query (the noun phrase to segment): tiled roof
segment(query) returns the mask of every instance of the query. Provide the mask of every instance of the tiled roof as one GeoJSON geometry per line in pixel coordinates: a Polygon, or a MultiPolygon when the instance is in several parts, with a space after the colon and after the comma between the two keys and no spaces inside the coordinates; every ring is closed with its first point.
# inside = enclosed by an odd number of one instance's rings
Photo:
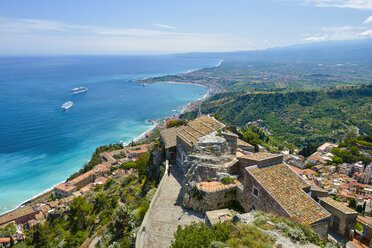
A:
{"type": "Polygon", "coordinates": [[[37,212],[31,207],[23,207],[10,212],[0,217],[0,224],[6,223],[16,219],[23,216],[37,212]]]}
{"type": "Polygon", "coordinates": [[[174,127],[172,128],[168,128],[164,129],[160,132],[160,136],[164,143],[166,149],[172,147],[176,146],[176,139],[177,133],[179,130],[179,128],[178,127],[174,127]]]}
{"type": "Polygon", "coordinates": [[[83,180],[88,177],[90,177],[93,173],[94,175],[94,170],[91,170],[71,180],[70,183],[75,184],[83,180]]]}
{"type": "Polygon", "coordinates": [[[324,219],[330,217],[330,214],[325,210],[301,189],[305,188],[310,186],[284,163],[279,163],[269,166],[260,168],[256,166],[245,168],[276,200],[290,216],[298,220],[298,221],[310,224],[324,219]]]}
{"type": "Polygon", "coordinates": [[[102,164],[99,164],[95,166],[94,169],[94,170],[96,173],[101,172],[109,172],[110,170],[107,166],[102,164]]]}
{"type": "Polygon", "coordinates": [[[73,185],[74,184],[67,182],[69,183],[62,183],[54,187],[57,189],[62,190],[68,192],[73,190],[77,188],[73,185]]]}
{"type": "Polygon", "coordinates": [[[237,145],[239,146],[243,146],[254,147],[254,146],[238,138],[237,141],[237,145]]]}
{"type": "Polygon", "coordinates": [[[208,182],[200,182],[197,186],[197,188],[206,191],[211,192],[218,191],[229,188],[241,185],[240,181],[236,180],[234,181],[236,182],[229,184],[224,184],[220,182],[216,181],[208,182]]]}
{"type": "Polygon", "coordinates": [[[321,200],[322,201],[346,214],[357,214],[357,212],[350,208],[345,206],[343,203],[336,201],[329,197],[322,197],[321,200]]]}
{"type": "Polygon", "coordinates": [[[256,153],[244,154],[242,157],[254,160],[262,160],[274,157],[281,156],[280,154],[276,154],[261,152],[256,153]]]}
{"type": "Polygon", "coordinates": [[[205,116],[201,116],[190,122],[185,126],[183,127],[179,127],[179,131],[177,132],[177,136],[187,143],[187,144],[191,146],[196,143],[198,142],[199,138],[203,137],[212,133],[224,127],[224,125],[216,120],[214,118],[207,115],[203,115],[205,116]]]}

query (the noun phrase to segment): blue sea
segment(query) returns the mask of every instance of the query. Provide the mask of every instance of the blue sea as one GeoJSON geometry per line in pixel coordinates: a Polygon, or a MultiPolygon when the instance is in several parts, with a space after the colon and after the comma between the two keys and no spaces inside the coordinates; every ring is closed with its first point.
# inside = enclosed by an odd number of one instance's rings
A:
{"type": "Polygon", "coordinates": [[[155,120],[175,114],[186,104],[201,98],[206,94],[207,88],[201,86],[181,84],[168,84],[164,83],[150,84],[146,87],[131,80],[177,73],[214,66],[219,62],[215,59],[201,58],[172,55],[163,55],[159,56],[52,56],[0,57],[0,213],[7,211],[63,181],[71,174],[79,170],[88,161],[96,147],[106,144],[131,141],[153,126],[145,122],[150,119],[155,120]],[[84,86],[90,89],[85,93],[71,95],[71,88],[84,86]],[[73,107],[64,112],[60,106],[68,100],[75,102],[73,107]]]}

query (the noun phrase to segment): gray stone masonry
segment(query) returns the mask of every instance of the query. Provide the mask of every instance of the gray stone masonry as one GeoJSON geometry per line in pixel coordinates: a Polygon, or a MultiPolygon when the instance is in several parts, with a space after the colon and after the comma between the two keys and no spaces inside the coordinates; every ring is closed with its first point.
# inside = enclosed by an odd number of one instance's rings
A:
{"type": "Polygon", "coordinates": [[[192,222],[204,222],[204,214],[194,212],[183,208],[181,205],[182,194],[181,185],[183,179],[181,170],[175,164],[171,168],[171,175],[166,180],[155,203],[154,208],[149,217],[149,220],[146,226],[145,243],[143,247],[160,248],[170,247],[172,239],[174,241],[174,233],[177,229],[177,225],[188,225],[192,222]]]}
{"type": "Polygon", "coordinates": [[[232,203],[236,198],[236,187],[229,188],[215,191],[205,191],[197,188],[197,184],[201,182],[207,182],[208,180],[219,181],[226,177],[234,178],[234,176],[229,173],[230,165],[233,164],[235,157],[231,152],[230,146],[224,137],[211,134],[200,139],[193,149],[191,154],[186,159],[183,170],[185,176],[183,189],[184,193],[183,202],[183,206],[194,210],[203,212],[220,208],[225,207],[232,203]]]}

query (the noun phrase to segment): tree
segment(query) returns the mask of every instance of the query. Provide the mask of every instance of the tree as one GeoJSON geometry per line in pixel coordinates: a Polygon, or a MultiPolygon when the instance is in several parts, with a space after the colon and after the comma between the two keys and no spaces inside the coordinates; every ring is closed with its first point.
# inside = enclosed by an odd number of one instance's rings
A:
{"type": "Polygon", "coordinates": [[[68,214],[68,220],[70,223],[70,227],[73,232],[76,232],[80,230],[83,230],[90,225],[90,215],[92,214],[93,210],[93,204],[87,202],[84,198],[79,196],[80,197],[75,198],[70,205],[70,210],[68,214]]]}
{"type": "Polygon", "coordinates": [[[299,155],[301,155],[305,157],[308,157],[309,156],[317,150],[317,146],[316,145],[312,143],[308,143],[299,153],[299,155]]]}
{"type": "Polygon", "coordinates": [[[47,228],[43,228],[38,222],[33,228],[31,236],[32,238],[32,242],[31,242],[34,247],[49,247],[48,242],[48,238],[46,230],[45,229],[47,228]]]}
{"type": "Polygon", "coordinates": [[[147,153],[140,155],[136,161],[136,165],[137,171],[139,176],[142,176],[146,174],[146,172],[150,157],[150,153],[148,151],[147,153]]]}
{"type": "Polygon", "coordinates": [[[342,158],[341,158],[337,156],[333,156],[332,159],[333,163],[340,164],[344,163],[343,162],[342,158]]]}
{"type": "Polygon", "coordinates": [[[15,244],[14,240],[12,236],[9,236],[10,240],[10,247],[13,247],[15,244]]]}
{"type": "Polygon", "coordinates": [[[356,200],[353,198],[352,197],[349,201],[349,202],[348,206],[353,209],[357,208],[356,207],[356,200]]]}

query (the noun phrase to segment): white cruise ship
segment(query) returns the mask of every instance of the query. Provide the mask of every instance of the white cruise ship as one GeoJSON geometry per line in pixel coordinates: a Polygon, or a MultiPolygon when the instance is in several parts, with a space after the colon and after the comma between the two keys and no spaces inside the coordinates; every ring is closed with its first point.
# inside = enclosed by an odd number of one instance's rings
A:
{"type": "Polygon", "coordinates": [[[66,103],[62,104],[61,108],[65,110],[66,110],[72,107],[73,106],[73,102],[71,101],[67,101],[66,103]]]}
{"type": "Polygon", "coordinates": [[[88,91],[88,88],[86,87],[76,87],[78,88],[74,88],[70,91],[72,91],[72,94],[76,94],[81,93],[88,91]]]}

